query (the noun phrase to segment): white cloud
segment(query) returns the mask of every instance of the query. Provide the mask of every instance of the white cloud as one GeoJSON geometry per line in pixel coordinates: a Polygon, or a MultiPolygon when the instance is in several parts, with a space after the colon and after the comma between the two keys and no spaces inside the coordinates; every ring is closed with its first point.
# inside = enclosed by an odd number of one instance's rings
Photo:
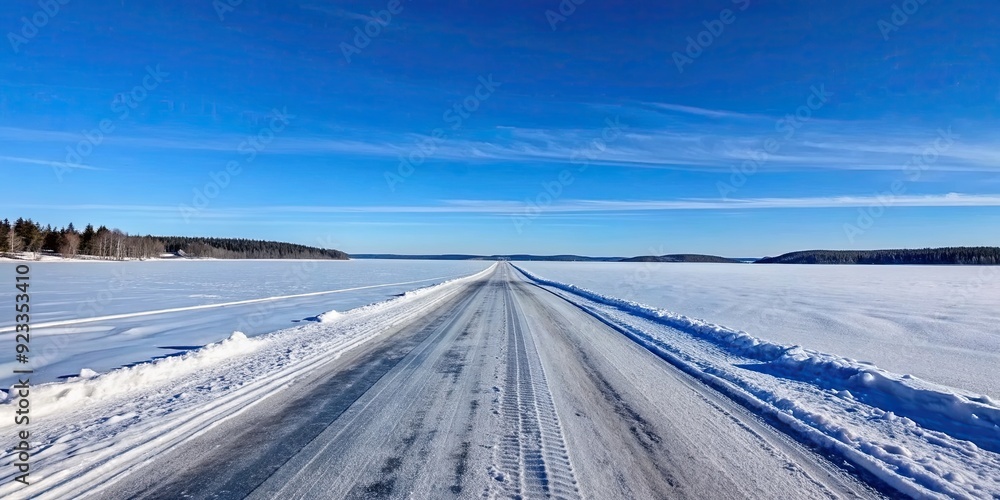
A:
{"type": "Polygon", "coordinates": [[[18,157],[0,156],[0,162],[6,162],[26,164],[44,166],[56,168],[67,168],[89,170],[103,170],[103,169],[91,166],[79,164],[73,164],[62,162],[35,159],[18,157]]]}
{"type": "MultiPolygon", "coordinates": [[[[878,205],[905,207],[1000,207],[1000,194],[978,194],[947,193],[932,195],[907,195],[891,197],[849,195],[828,197],[810,197],[723,199],[698,198],[694,199],[629,201],[611,200],[567,200],[545,206],[542,213],[600,213],[649,212],[683,210],[727,210],[732,211],[770,209],[834,208],[864,207],[878,205]]],[[[264,206],[208,209],[200,213],[201,218],[235,218],[271,214],[474,214],[503,215],[521,213],[525,208],[524,202],[509,200],[443,200],[437,205],[381,205],[375,206],[297,205],[264,206]]],[[[163,214],[178,211],[177,207],[154,205],[87,205],[23,205],[22,208],[43,208],[55,210],[100,210],[163,214]]]]}

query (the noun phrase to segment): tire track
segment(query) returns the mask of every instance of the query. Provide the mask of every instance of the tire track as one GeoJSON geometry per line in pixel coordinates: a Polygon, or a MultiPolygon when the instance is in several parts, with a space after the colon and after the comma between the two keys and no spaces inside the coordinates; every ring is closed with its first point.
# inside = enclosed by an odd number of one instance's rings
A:
{"type": "Polygon", "coordinates": [[[502,392],[501,418],[505,426],[498,445],[500,474],[494,477],[501,482],[503,495],[512,498],[581,498],[565,444],[560,424],[535,345],[525,334],[518,316],[517,306],[505,270],[504,283],[504,310],[503,327],[506,339],[505,360],[506,371],[502,392]]]}

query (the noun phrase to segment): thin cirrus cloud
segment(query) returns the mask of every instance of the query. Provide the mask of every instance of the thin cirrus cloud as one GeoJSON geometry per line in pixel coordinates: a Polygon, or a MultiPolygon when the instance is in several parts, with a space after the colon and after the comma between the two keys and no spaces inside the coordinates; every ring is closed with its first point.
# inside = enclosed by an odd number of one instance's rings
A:
{"type": "MultiPolygon", "coordinates": [[[[549,213],[598,213],[649,212],[683,210],[727,210],[732,211],[768,209],[841,208],[880,206],[909,207],[1000,207],[1000,194],[977,194],[949,193],[937,195],[857,196],[770,198],[648,200],[632,201],[608,200],[567,200],[542,207],[539,211],[532,210],[531,214],[542,215],[549,213]]],[[[351,214],[364,213],[409,214],[461,214],[512,215],[523,214],[527,207],[524,202],[505,200],[444,200],[436,205],[418,205],[344,206],[326,205],[296,206],[292,205],[218,208],[201,211],[196,216],[207,218],[230,218],[249,217],[264,214],[351,214]]],[[[178,207],[161,205],[103,205],[88,204],[38,207],[63,210],[127,211],[162,215],[179,214],[178,207]]]]}
{"type": "MultiPolygon", "coordinates": [[[[571,164],[585,158],[589,164],[612,167],[694,170],[728,170],[750,160],[762,171],[823,170],[900,170],[915,157],[923,156],[932,145],[912,138],[898,139],[893,146],[875,146],[853,137],[808,134],[811,140],[803,142],[779,142],[779,151],[766,154],[761,144],[766,137],[713,135],[708,133],[679,133],[671,131],[630,131],[615,141],[602,141],[600,131],[520,131],[509,139],[489,140],[448,139],[436,142],[432,154],[421,153],[421,146],[429,137],[415,134],[383,135],[375,140],[335,139],[316,137],[291,137],[277,139],[260,152],[265,155],[337,155],[395,160],[414,154],[428,160],[474,162],[533,162],[553,164],[571,164]]],[[[1000,171],[1000,149],[988,144],[956,144],[944,149],[935,149],[932,154],[933,161],[924,163],[926,170],[982,172],[1000,171]]],[[[235,135],[205,139],[158,137],[126,137],[108,138],[106,147],[115,146],[149,150],[239,152],[238,147],[247,138],[235,135]]],[[[73,165],[42,159],[18,157],[0,157],[1,161],[57,167],[64,166],[93,170],[100,168],[84,165],[73,165]]]]}
{"type": "Polygon", "coordinates": [[[330,7],[323,5],[309,3],[305,4],[300,4],[299,7],[302,10],[316,12],[332,17],[353,20],[358,20],[367,22],[373,19],[372,18],[363,14],[352,12],[342,8],[330,7]]]}
{"type": "MultiPolygon", "coordinates": [[[[543,207],[541,211],[566,212],[611,212],[689,210],[787,209],[808,208],[843,208],[876,206],[923,207],[991,207],[1000,206],[1000,195],[975,195],[956,193],[937,195],[859,196],[731,199],[693,199],[637,201],[603,200],[569,200],[543,207]]],[[[523,202],[464,200],[452,200],[449,206],[457,211],[465,209],[478,211],[497,212],[521,209],[525,206],[523,202]]]]}
{"type": "Polygon", "coordinates": [[[641,103],[646,107],[656,110],[666,111],[672,113],[678,113],[718,119],[770,119],[767,115],[748,114],[724,110],[717,110],[677,104],[665,103],[641,103]]]}
{"type": "MultiPolygon", "coordinates": [[[[429,160],[469,162],[515,162],[547,164],[573,163],[582,157],[595,166],[685,170],[726,171],[752,160],[760,171],[831,170],[900,170],[915,156],[927,155],[926,170],[981,172],[1000,171],[1000,149],[990,140],[946,132],[949,142],[942,141],[942,131],[950,131],[950,124],[935,128],[903,128],[870,121],[840,122],[813,118],[790,125],[786,117],[744,113],[669,103],[637,103],[614,109],[600,109],[607,116],[592,120],[592,128],[493,126],[484,130],[456,131],[444,129],[446,138],[431,139],[431,130],[371,130],[345,125],[339,136],[305,136],[288,133],[278,136],[261,151],[262,155],[326,155],[394,160],[413,155],[429,160]],[[621,123],[621,129],[608,135],[605,118],[621,123]],[[768,141],[778,149],[765,152],[768,141]],[[426,153],[428,141],[433,145],[432,152],[426,153]]],[[[177,152],[236,152],[248,136],[232,133],[191,133],[173,129],[147,130],[140,136],[113,135],[106,138],[106,147],[140,150],[169,150],[177,152]]],[[[80,140],[79,134],[65,132],[0,127],[0,140],[48,143],[59,151],[80,140]]],[[[23,163],[43,164],[43,160],[22,158],[23,163]]]]}
{"type": "Polygon", "coordinates": [[[13,163],[33,165],[57,168],[68,168],[86,170],[105,170],[101,168],[88,165],[44,160],[29,158],[4,156],[0,156],[0,163],[13,163]]]}

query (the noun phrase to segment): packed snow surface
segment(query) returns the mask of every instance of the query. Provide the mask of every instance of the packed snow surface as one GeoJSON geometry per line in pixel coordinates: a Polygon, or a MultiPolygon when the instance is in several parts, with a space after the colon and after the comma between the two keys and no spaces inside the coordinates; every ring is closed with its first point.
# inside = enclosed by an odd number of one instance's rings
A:
{"type": "Polygon", "coordinates": [[[591,263],[525,262],[517,265],[540,276],[564,283],[570,283],[605,295],[622,298],[746,332],[756,338],[870,362],[883,369],[982,394],[1000,401],[1000,378],[996,377],[1000,356],[1000,267],[926,266],[853,266],[663,263],[591,263]]]}
{"type": "MultiPolygon", "coordinates": [[[[409,291],[488,268],[489,262],[361,260],[347,261],[312,261],[284,260],[252,261],[202,260],[167,260],[159,261],[108,262],[92,261],[30,262],[30,276],[33,383],[48,382],[80,374],[84,368],[101,374],[116,368],[163,357],[183,355],[186,351],[225,339],[235,330],[251,337],[304,323],[334,320],[335,314],[321,314],[334,310],[343,311],[403,294],[409,291]]],[[[12,372],[15,363],[12,357],[0,360],[0,388],[6,389],[17,381],[12,372]]],[[[14,345],[13,314],[0,318],[0,342],[14,345]]],[[[14,267],[26,262],[0,261],[0,275],[14,276],[14,267]]]]}

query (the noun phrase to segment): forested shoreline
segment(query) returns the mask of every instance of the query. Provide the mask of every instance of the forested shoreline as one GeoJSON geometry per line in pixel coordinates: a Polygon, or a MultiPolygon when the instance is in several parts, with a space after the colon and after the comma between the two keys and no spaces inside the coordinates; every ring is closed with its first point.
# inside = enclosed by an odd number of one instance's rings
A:
{"type": "MultiPolygon", "coordinates": [[[[238,238],[230,238],[134,235],[102,225],[96,228],[90,223],[81,231],[71,223],[64,227],[43,226],[32,219],[18,218],[14,223],[5,218],[0,223],[0,256],[19,257],[22,252],[32,253],[34,257],[56,254],[66,258],[91,258],[109,260],[128,260],[157,258],[167,254],[177,257],[231,259],[326,259],[345,260],[351,257],[342,251],[281,242],[238,238]]],[[[856,251],[824,250],[797,251],[756,260],[759,264],[827,264],[884,265],[1000,265],[1000,247],[946,247],[940,248],[868,250],[856,251]]],[[[706,255],[684,254],[625,258],[607,257],[508,255],[477,256],[473,255],[444,255],[422,256],[379,254],[359,254],[358,258],[429,258],[437,260],[554,260],[577,261],[666,262],[741,262],[733,259],[706,255]]]]}
{"type": "Polygon", "coordinates": [[[7,219],[0,220],[0,254],[14,256],[22,252],[29,252],[36,255],[57,254],[65,258],[88,257],[109,260],[127,260],[157,258],[165,254],[193,258],[258,259],[330,259],[345,260],[349,258],[346,253],[331,249],[324,249],[288,243],[237,238],[219,238],[131,235],[117,229],[110,229],[103,225],[96,228],[90,223],[80,232],[73,223],[61,228],[41,224],[30,219],[19,218],[12,223],[7,219]]]}
{"type": "Polygon", "coordinates": [[[847,264],[874,265],[1000,265],[1000,247],[948,247],[944,248],[902,249],[855,251],[841,251],[819,250],[793,252],[774,257],[766,257],[755,262],[763,264],[847,264]]]}
{"type": "Polygon", "coordinates": [[[734,259],[711,255],[693,254],[669,254],[671,255],[649,256],[641,256],[623,259],[620,262],[660,263],[680,263],[684,262],[693,263],[741,263],[742,261],[734,259]]]}

